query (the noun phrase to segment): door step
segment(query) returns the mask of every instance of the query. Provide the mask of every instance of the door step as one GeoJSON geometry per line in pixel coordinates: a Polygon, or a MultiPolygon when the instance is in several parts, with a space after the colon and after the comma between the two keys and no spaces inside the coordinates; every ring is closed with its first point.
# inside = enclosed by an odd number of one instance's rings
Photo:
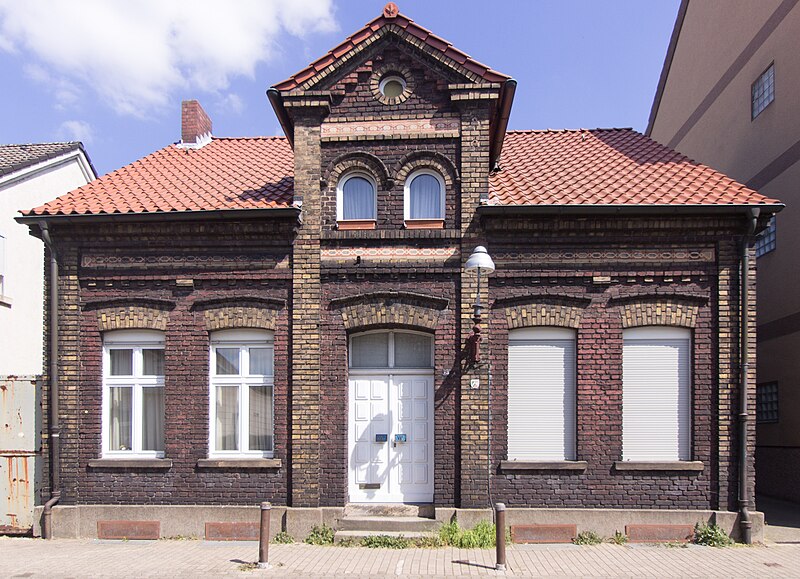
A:
{"type": "Polygon", "coordinates": [[[349,517],[347,516],[339,520],[338,529],[348,531],[365,531],[406,533],[415,532],[428,532],[435,531],[439,526],[438,522],[433,519],[427,518],[403,516],[397,517],[375,516],[369,516],[349,517]]]}
{"type": "Polygon", "coordinates": [[[349,503],[345,506],[344,513],[344,517],[384,517],[388,518],[395,517],[416,517],[430,519],[435,519],[435,508],[433,504],[391,503],[349,503]]]}

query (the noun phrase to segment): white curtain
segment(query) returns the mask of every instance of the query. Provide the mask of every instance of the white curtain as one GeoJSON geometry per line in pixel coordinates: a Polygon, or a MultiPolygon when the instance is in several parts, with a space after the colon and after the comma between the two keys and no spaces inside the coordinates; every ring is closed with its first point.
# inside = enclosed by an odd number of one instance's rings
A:
{"type": "Polygon", "coordinates": [[[375,193],[373,185],[367,179],[360,177],[351,177],[343,184],[342,191],[343,204],[342,213],[342,218],[346,220],[369,219],[374,219],[375,197],[375,193]]]}
{"type": "Polygon", "coordinates": [[[228,450],[239,450],[238,432],[239,416],[239,386],[216,386],[215,450],[221,451],[228,450]]]}
{"type": "Polygon", "coordinates": [[[272,450],[272,434],[273,430],[272,401],[272,386],[250,386],[249,391],[249,450],[256,450],[267,451],[272,450]]]}
{"type": "Polygon", "coordinates": [[[110,450],[132,450],[132,387],[112,387],[110,390],[110,430],[110,450]]]}
{"type": "Polygon", "coordinates": [[[429,368],[433,366],[431,357],[432,351],[431,337],[417,334],[403,333],[394,333],[394,340],[395,351],[394,362],[395,367],[402,368],[429,368]]]}
{"type": "Polygon", "coordinates": [[[142,389],[142,440],[142,450],[151,451],[164,451],[164,386],[157,387],[146,387],[142,389]]]}
{"type": "Polygon", "coordinates": [[[388,347],[389,333],[377,333],[353,337],[352,340],[350,365],[353,368],[385,368],[389,366],[389,356],[388,347]]]}
{"type": "Polygon", "coordinates": [[[441,186],[438,180],[430,174],[421,174],[413,179],[410,186],[409,215],[410,219],[442,219],[441,204],[441,186]]]}

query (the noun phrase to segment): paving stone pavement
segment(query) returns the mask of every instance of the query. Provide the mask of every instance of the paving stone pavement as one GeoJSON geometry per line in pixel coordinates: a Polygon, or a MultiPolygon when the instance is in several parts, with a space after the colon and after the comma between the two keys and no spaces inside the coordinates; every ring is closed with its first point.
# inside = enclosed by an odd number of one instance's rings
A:
{"type": "Polygon", "coordinates": [[[72,540],[43,541],[39,539],[0,538],[0,576],[12,578],[159,577],[236,577],[244,579],[278,576],[326,577],[337,576],[360,577],[407,577],[476,575],[549,577],[800,577],[800,545],[776,545],[717,549],[697,546],[679,547],[604,544],[590,547],[567,545],[513,545],[508,551],[509,568],[505,573],[494,571],[494,550],[424,549],[399,550],[308,546],[303,544],[270,546],[270,560],[273,566],[270,570],[251,569],[247,564],[257,559],[257,544],[253,542],[208,542],[197,540],[126,541],[72,540]]]}

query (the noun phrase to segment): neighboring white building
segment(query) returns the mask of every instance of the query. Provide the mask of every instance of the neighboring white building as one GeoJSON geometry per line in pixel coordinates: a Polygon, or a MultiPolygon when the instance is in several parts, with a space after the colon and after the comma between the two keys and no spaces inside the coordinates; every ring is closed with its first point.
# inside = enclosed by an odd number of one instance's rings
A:
{"type": "Polygon", "coordinates": [[[43,246],[41,240],[28,235],[28,228],[13,221],[20,210],[41,204],[96,179],[96,173],[81,143],[76,142],[15,145],[0,145],[0,375],[38,375],[42,373],[43,357],[43,246]]]}

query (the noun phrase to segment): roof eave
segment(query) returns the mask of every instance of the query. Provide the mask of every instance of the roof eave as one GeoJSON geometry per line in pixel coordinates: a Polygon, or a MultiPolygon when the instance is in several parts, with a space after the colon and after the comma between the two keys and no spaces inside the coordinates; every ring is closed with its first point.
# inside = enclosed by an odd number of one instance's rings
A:
{"type": "Polygon", "coordinates": [[[299,218],[301,211],[298,207],[280,207],[278,208],[202,210],[145,212],[134,213],[66,214],[32,214],[15,217],[16,222],[32,227],[42,222],[50,224],[65,223],[69,224],[102,223],[161,222],[190,221],[260,219],[267,218],[299,218]]]}
{"type": "Polygon", "coordinates": [[[733,214],[747,213],[756,208],[765,213],[776,214],[784,208],[784,204],[755,204],[699,205],[639,205],[617,204],[525,205],[483,205],[478,207],[478,214],[488,216],[531,215],[684,215],[733,214]]]}

